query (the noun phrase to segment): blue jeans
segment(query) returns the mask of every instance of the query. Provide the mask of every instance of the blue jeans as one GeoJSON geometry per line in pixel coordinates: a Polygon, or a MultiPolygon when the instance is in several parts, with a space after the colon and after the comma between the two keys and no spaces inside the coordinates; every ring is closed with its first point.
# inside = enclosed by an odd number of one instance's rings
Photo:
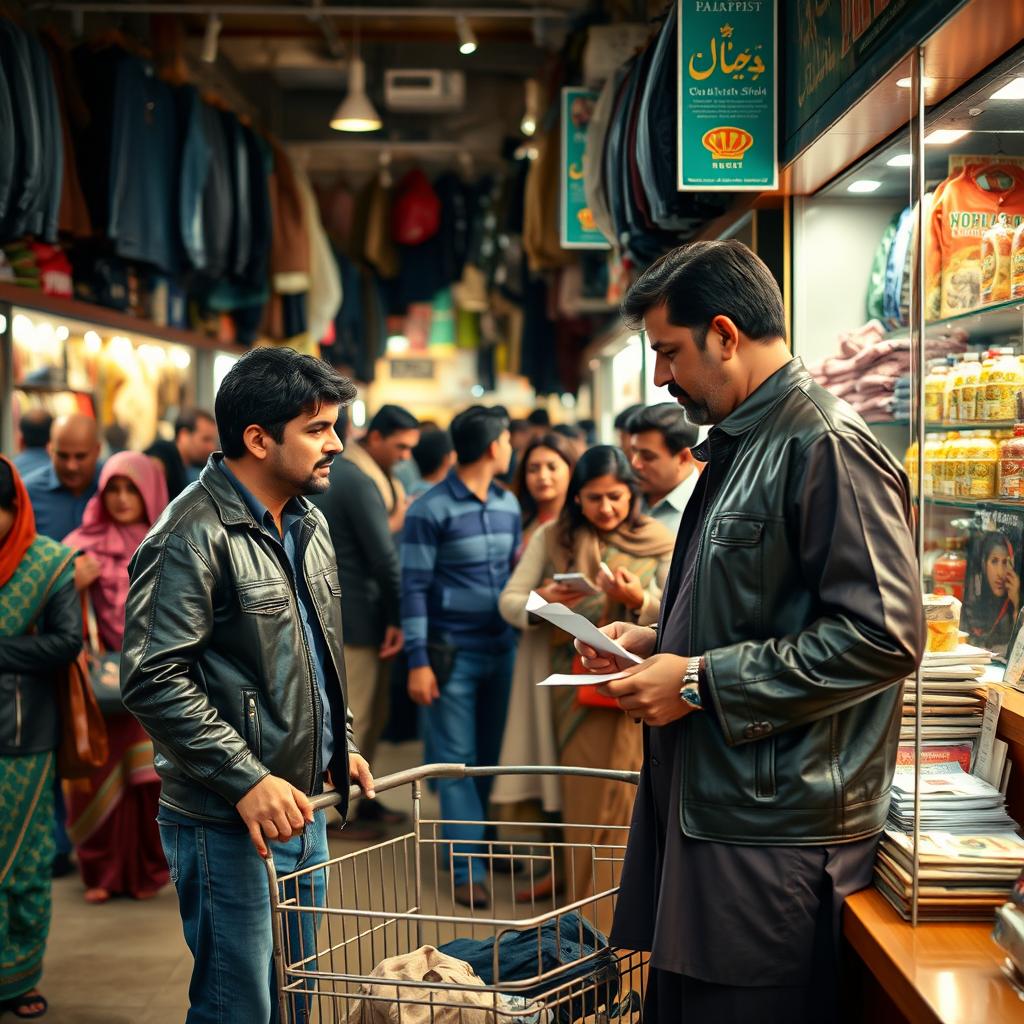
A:
{"type": "MultiPolygon", "coordinates": [[[[185,939],[195,959],[189,991],[190,1005],[185,1024],[276,1024],[280,1021],[273,965],[273,943],[267,872],[244,827],[216,826],[190,819],[161,807],[158,818],[161,840],[178,897],[185,939]]],[[[286,843],[269,843],[278,873],[285,874],[329,860],[324,813],[318,812],[313,823],[286,843]]],[[[316,953],[316,921],[313,914],[288,915],[287,961],[295,962],[316,953]]],[[[299,903],[304,906],[325,906],[325,871],[304,876],[299,885],[299,903]]],[[[300,997],[293,1000],[292,1021],[305,1022],[308,1018],[308,999],[300,997]]],[[[305,965],[305,969],[315,969],[315,961],[305,965]]]]}
{"type": "MultiPolygon", "coordinates": [[[[469,765],[495,765],[499,758],[507,714],[516,651],[512,649],[495,652],[458,651],[451,675],[440,689],[440,698],[424,709],[425,745],[427,762],[451,762],[469,765]]],[[[442,779],[437,782],[442,819],[479,822],[485,820],[493,778],[442,779]]],[[[452,873],[456,885],[483,881],[488,875],[487,860],[476,855],[484,853],[485,828],[480,825],[445,825],[441,832],[443,839],[466,840],[452,845],[452,873]]]]}

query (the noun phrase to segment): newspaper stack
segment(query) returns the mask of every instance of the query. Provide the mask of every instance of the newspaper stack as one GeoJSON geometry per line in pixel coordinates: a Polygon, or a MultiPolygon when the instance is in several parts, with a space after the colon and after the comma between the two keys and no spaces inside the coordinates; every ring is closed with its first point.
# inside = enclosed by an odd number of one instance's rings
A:
{"type": "MultiPolygon", "coordinates": [[[[1024,840],[1012,832],[988,834],[954,834],[934,830],[920,836],[918,912],[920,920],[943,921],[988,920],[1007,899],[1024,865],[1024,840]]],[[[875,869],[875,885],[900,915],[909,920],[911,916],[913,858],[912,838],[901,832],[886,830],[882,836],[875,869]]]]}
{"type": "MultiPolygon", "coordinates": [[[[959,762],[921,765],[920,795],[921,847],[920,868],[919,915],[934,920],[987,919],[1005,898],[1024,862],[1024,842],[1015,833],[1017,825],[1007,813],[1003,794],[983,778],[966,773],[959,762]]],[[[909,918],[912,888],[912,834],[914,822],[914,765],[898,765],[894,776],[888,826],[881,841],[874,879],[877,887],[901,915],[909,918]]]]}
{"type": "MultiPolygon", "coordinates": [[[[954,743],[960,741],[974,742],[981,731],[986,695],[980,680],[992,660],[990,652],[966,644],[953,651],[942,653],[926,652],[922,665],[922,737],[925,741],[954,743]]],[[[900,737],[903,743],[912,742],[915,736],[916,682],[912,677],[906,681],[903,698],[903,712],[900,737]]]]}

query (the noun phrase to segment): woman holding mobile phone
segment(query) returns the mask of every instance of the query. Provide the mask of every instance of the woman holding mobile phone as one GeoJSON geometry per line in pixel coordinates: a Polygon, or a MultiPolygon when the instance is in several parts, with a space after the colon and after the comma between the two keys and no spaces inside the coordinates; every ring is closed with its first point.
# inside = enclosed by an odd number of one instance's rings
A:
{"type": "MultiPolygon", "coordinates": [[[[502,764],[542,764],[639,770],[642,757],[641,729],[612,705],[598,706],[574,688],[538,688],[535,684],[553,672],[571,673],[576,655],[571,637],[547,624],[530,623],[525,606],[532,590],[549,602],[563,603],[599,626],[622,618],[646,625],[657,621],[662,587],[667,575],[675,538],[660,523],[640,513],[640,497],[635,477],[621,449],[598,445],[579,459],[571,479],[566,500],[558,519],[541,526],[532,537],[498,604],[503,618],[523,631],[517,656],[502,764]],[[581,573],[595,591],[589,594],[554,580],[554,574],[581,573]]],[[[498,804],[539,797],[549,814],[571,806],[573,819],[597,825],[598,829],[570,842],[617,844],[622,836],[601,826],[629,825],[634,790],[628,785],[589,779],[532,777],[500,778],[492,797],[498,804]]],[[[612,884],[606,879],[593,879],[591,857],[581,858],[569,876],[575,880],[573,901],[612,884]]]]}

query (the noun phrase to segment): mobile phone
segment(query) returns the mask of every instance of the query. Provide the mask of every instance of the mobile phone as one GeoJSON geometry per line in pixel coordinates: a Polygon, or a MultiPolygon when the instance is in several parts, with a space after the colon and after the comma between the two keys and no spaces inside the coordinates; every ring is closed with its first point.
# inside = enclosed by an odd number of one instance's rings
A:
{"type": "Polygon", "coordinates": [[[555,573],[553,577],[554,582],[561,585],[575,590],[581,593],[590,595],[600,593],[598,589],[591,584],[584,574],[580,573],[555,573]]]}

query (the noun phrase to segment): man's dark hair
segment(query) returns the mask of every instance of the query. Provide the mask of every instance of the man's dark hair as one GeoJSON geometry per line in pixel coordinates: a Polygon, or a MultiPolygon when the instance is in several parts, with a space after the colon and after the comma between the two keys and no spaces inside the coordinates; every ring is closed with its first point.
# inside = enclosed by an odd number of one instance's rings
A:
{"type": "Polygon", "coordinates": [[[206,410],[194,408],[182,410],[175,421],[174,430],[175,439],[183,430],[194,434],[200,421],[205,420],[216,424],[215,416],[206,410]]]}
{"type": "Polygon", "coordinates": [[[451,422],[450,431],[459,464],[463,466],[471,465],[485,456],[490,445],[500,438],[501,434],[509,428],[509,421],[501,412],[481,405],[474,405],[458,414],[451,422]]]}
{"type": "Polygon", "coordinates": [[[674,455],[695,445],[699,436],[698,428],[689,421],[681,407],[672,401],[642,408],[629,419],[626,429],[632,434],[650,431],[660,432],[667,448],[674,455]]]}
{"type": "Polygon", "coordinates": [[[259,425],[277,443],[282,443],[286,424],[304,412],[312,413],[323,404],[348,404],[358,395],[351,381],[341,376],[326,363],[286,348],[262,348],[250,351],[233,366],[224,379],[215,401],[216,419],[222,449],[227,458],[240,458],[245,454],[244,433],[250,425],[259,425]]]}
{"type": "Polygon", "coordinates": [[[419,430],[421,425],[415,416],[402,407],[395,405],[385,404],[379,409],[368,425],[367,434],[377,432],[385,439],[397,432],[409,430],[419,430]]]}
{"type": "Polygon", "coordinates": [[[43,410],[35,409],[27,412],[20,418],[19,427],[25,449],[31,449],[45,448],[49,442],[53,419],[51,415],[43,410]]]}
{"type": "Polygon", "coordinates": [[[640,411],[645,407],[641,404],[635,404],[629,406],[616,415],[614,422],[614,429],[617,431],[624,431],[628,430],[628,424],[633,415],[640,411]]]}
{"type": "Polygon", "coordinates": [[[596,444],[597,436],[597,425],[595,420],[590,418],[585,418],[577,421],[577,425],[584,433],[588,446],[592,446],[596,444]]]}
{"type": "Polygon", "coordinates": [[[546,409],[539,408],[532,411],[527,418],[527,422],[532,426],[550,428],[551,424],[550,416],[546,409]]]}
{"type": "Polygon", "coordinates": [[[702,350],[705,346],[707,329],[714,316],[728,316],[746,336],[755,341],[786,337],[786,317],[780,289],[767,266],[751,249],[739,241],[732,239],[721,241],[700,241],[676,248],[663,256],[639,277],[629,290],[621,306],[622,317],[628,326],[638,330],[650,308],[665,304],[669,324],[693,329],[695,341],[702,350]]]}
{"type": "Polygon", "coordinates": [[[448,430],[435,429],[424,431],[418,444],[412,449],[412,456],[419,470],[421,476],[425,479],[431,476],[439,470],[447,457],[453,450],[453,441],[448,430]]]}
{"type": "Polygon", "coordinates": [[[528,420],[520,419],[511,419],[509,426],[510,432],[514,434],[523,431],[530,429],[531,425],[528,420]]]}
{"type": "Polygon", "coordinates": [[[553,432],[560,434],[568,439],[572,441],[586,441],[586,436],[585,431],[578,426],[572,424],[562,423],[556,425],[552,428],[553,432]]]}

